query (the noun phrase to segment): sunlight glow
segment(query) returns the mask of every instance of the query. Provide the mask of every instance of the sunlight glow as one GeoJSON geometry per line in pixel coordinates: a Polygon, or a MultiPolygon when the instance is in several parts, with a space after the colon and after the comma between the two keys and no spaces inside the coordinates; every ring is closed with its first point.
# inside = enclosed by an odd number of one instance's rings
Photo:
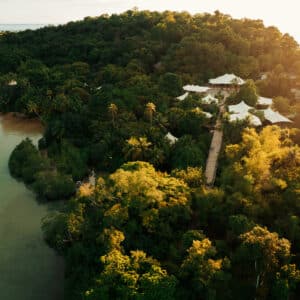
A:
{"type": "Polygon", "coordinates": [[[299,21],[299,12],[300,4],[299,0],[272,1],[266,0],[186,0],[50,0],[42,0],[38,1],[34,0],[12,0],[10,1],[0,1],[0,23],[63,23],[68,21],[81,19],[87,16],[96,16],[105,13],[119,13],[132,8],[155,10],[167,10],[188,11],[192,13],[214,12],[216,10],[229,14],[234,17],[239,18],[245,17],[255,19],[262,19],[267,26],[275,25],[283,32],[288,32],[300,42],[300,27],[297,25],[299,21]]]}

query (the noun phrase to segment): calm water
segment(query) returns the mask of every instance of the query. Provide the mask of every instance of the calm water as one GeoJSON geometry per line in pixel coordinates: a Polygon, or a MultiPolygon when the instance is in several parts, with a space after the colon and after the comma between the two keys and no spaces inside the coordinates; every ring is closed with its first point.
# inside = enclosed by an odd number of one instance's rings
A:
{"type": "Polygon", "coordinates": [[[0,24],[0,31],[11,31],[15,32],[16,31],[21,31],[29,29],[32,30],[38,29],[44,27],[48,25],[49,24],[0,24]]]}
{"type": "Polygon", "coordinates": [[[58,300],[63,299],[63,261],[45,243],[42,238],[41,225],[41,219],[49,210],[53,208],[45,204],[39,204],[35,201],[34,196],[23,184],[13,179],[9,174],[7,165],[9,156],[11,152],[18,143],[26,137],[30,137],[36,142],[41,134],[41,127],[36,123],[19,120],[9,117],[4,117],[0,115],[0,242],[0,300],[58,300]]]}

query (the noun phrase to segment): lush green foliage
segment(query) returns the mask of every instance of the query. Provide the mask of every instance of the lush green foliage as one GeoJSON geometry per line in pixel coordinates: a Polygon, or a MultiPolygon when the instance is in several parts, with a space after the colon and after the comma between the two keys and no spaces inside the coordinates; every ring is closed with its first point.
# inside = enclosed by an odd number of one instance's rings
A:
{"type": "Polygon", "coordinates": [[[35,181],[38,173],[50,167],[50,164],[48,160],[43,158],[36,148],[29,139],[26,139],[17,146],[13,151],[9,161],[9,167],[12,175],[23,180],[27,183],[31,183],[35,181]]]}
{"type": "Polygon", "coordinates": [[[191,16],[187,13],[138,11],[134,10],[119,15],[103,16],[61,26],[17,33],[7,33],[0,36],[0,111],[16,111],[40,118],[46,128],[37,150],[29,140],[24,141],[13,151],[9,164],[12,174],[30,184],[40,197],[50,200],[73,197],[67,201],[65,208],[46,217],[43,226],[47,242],[66,258],[66,299],[129,299],[254,300],[284,299],[296,300],[300,292],[300,170],[299,131],[271,126],[258,130],[250,129],[248,122],[224,123],[224,153],[220,161],[216,188],[205,188],[203,171],[211,138],[209,131],[215,122],[219,107],[202,103],[200,95],[190,95],[183,101],[176,100],[186,83],[205,83],[209,78],[226,73],[234,73],[250,80],[230,98],[231,101],[244,100],[250,105],[255,105],[258,93],[275,98],[274,105],[281,112],[294,114],[295,127],[300,125],[300,106],[291,94],[291,88],[300,74],[300,54],[297,43],[288,34],[282,35],[275,27],[265,27],[261,21],[244,19],[237,20],[219,12],[191,16]],[[85,179],[92,169],[105,174],[98,178],[95,186],[90,182],[84,183],[75,191],[74,181],[85,179]],[[178,137],[176,143],[170,143],[165,136],[169,132],[178,137]],[[213,113],[209,120],[202,111],[213,113]],[[267,77],[260,79],[263,72],[267,77]]]}
{"type": "Polygon", "coordinates": [[[41,154],[28,138],[17,146],[11,155],[9,162],[9,167],[12,175],[23,180],[26,183],[31,185],[33,189],[41,199],[52,200],[66,199],[75,194],[75,185],[72,179],[72,177],[58,172],[51,165],[51,161],[46,156],[46,152],[43,157],[41,154]]]}

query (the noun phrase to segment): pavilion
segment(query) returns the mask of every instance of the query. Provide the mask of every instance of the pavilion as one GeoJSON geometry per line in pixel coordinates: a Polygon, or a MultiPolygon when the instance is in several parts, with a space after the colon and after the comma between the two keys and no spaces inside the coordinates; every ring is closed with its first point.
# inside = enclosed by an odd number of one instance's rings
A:
{"type": "Polygon", "coordinates": [[[171,145],[175,144],[177,142],[178,138],[173,135],[169,132],[165,135],[165,137],[169,142],[171,145]]]}
{"type": "Polygon", "coordinates": [[[179,100],[181,101],[185,100],[187,98],[189,94],[189,92],[187,92],[182,95],[175,98],[179,100]]]}
{"type": "Polygon", "coordinates": [[[214,103],[216,104],[218,103],[218,99],[214,97],[210,94],[207,94],[201,101],[206,104],[210,104],[214,103]]]}
{"type": "Polygon", "coordinates": [[[202,111],[203,115],[204,114],[206,118],[210,119],[214,116],[212,114],[208,112],[202,111]]]}
{"type": "Polygon", "coordinates": [[[201,108],[197,107],[196,108],[192,110],[194,112],[198,114],[206,115],[204,116],[209,119],[213,117],[214,116],[210,113],[202,110],[201,108]]]}
{"type": "Polygon", "coordinates": [[[273,104],[273,100],[271,98],[267,98],[265,97],[259,96],[257,101],[257,105],[260,106],[265,106],[269,107],[273,104]]]}
{"type": "Polygon", "coordinates": [[[228,109],[230,113],[234,113],[243,114],[249,112],[249,110],[253,109],[253,107],[249,106],[243,101],[242,101],[238,104],[234,105],[230,105],[229,104],[228,109]]]}
{"type": "Polygon", "coordinates": [[[275,111],[270,108],[263,110],[259,110],[264,113],[264,116],[266,120],[273,124],[278,123],[292,123],[292,121],[287,118],[279,113],[275,111]]]}
{"type": "Polygon", "coordinates": [[[18,84],[16,80],[11,80],[10,82],[9,80],[8,86],[16,86],[18,84]]]}
{"type": "Polygon", "coordinates": [[[237,113],[229,115],[229,121],[231,122],[235,122],[240,120],[244,120],[248,119],[251,125],[256,126],[261,126],[262,124],[261,120],[256,116],[248,112],[243,112],[241,113],[237,113]]]}
{"type": "Polygon", "coordinates": [[[239,77],[234,74],[225,74],[216,78],[212,79],[209,80],[209,84],[213,86],[214,87],[219,87],[230,88],[243,85],[246,82],[241,78],[239,77]]]}
{"type": "Polygon", "coordinates": [[[187,92],[204,93],[206,93],[209,89],[210,91],[210,87],[195,85],[185,85],[184,87],[183,85],[183,90],[185,90],[187,92]]]}

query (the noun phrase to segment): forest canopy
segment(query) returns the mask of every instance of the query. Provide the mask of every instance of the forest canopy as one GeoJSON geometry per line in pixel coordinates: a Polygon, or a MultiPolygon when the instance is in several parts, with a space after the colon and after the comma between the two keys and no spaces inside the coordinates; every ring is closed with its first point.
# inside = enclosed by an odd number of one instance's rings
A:
{"type": "MultiPolygon", "coordinates": [[[[29,140],[23,141],[12,153],[9,164],[12,175],[22,180],[34,190],[40,199],[51,201],[65,200],[65,208],[48,215],[43,221],[44,238],[66,261],[66,299],[171,299],[212,300],[255,299],[296,300],[300,292],[300,132],[300,104],[292,90],[297,87],[300,74],[300,53],[298,45],[291,35],[281,33],[276,27],[265,27],[261,20],[235,19],[219,12],[191,15],[185,12],[156,12],[131,10],[118,15],[105,15],[63,25],[15,33],[3,33],[0,37],[0,111],[12,111],[40,119],[46,127],[37,149],[29,140]],[[184,93],[182,86],[186,84],[206,84],[208,79],[232,72],[248,81],[227,99],[235,105],[240,99],[252,106],[257,105],[258,95],[274,98],[274,108],[292,118],[292,125],[251,128],[248,121],[223,124],[224,138],[215,187],[206,187],[204,172],[214,126],[220,112],[218,105],[204,103],[201,95],[191,93],[182,101],[175,98],[184,93]]],[[[216,95],[218,102],[223,98],[222,93],[216,95]]]]}

